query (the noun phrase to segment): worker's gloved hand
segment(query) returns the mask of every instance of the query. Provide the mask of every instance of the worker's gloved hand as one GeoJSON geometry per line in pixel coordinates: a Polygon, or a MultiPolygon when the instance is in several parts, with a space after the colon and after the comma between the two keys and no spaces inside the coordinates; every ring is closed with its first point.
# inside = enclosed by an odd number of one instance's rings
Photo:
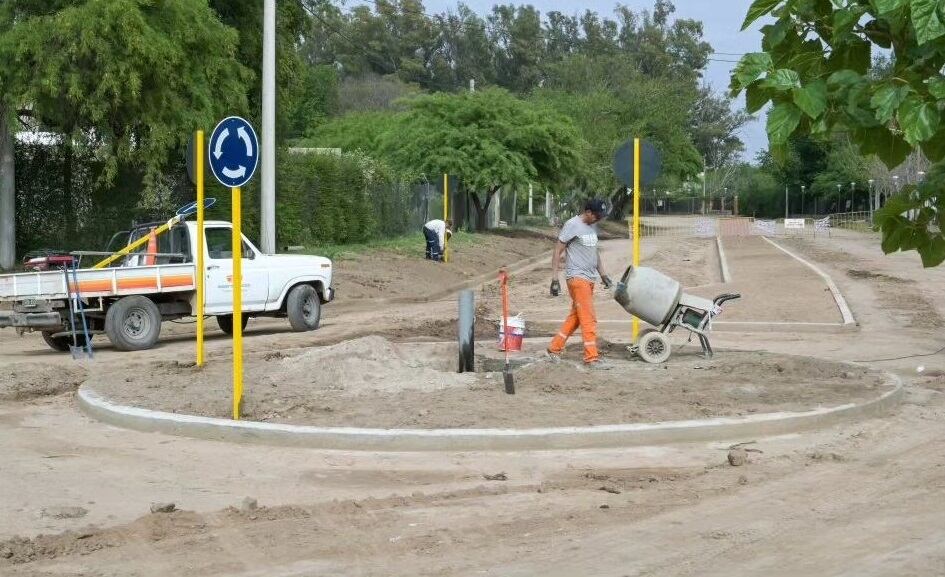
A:
{"type": "Polygon", "coordinates": [[[556,297],[560,295],[560,282],[555,278],[551,283],[550,290],[550,294],[552,297],[556,297]]]}
{"type": "Polygon", "coordinates": [[[601,275],[601,281],[605,289],[611,289],[613,285],[613,283],[611,279],[608,275],[601,275]]]}

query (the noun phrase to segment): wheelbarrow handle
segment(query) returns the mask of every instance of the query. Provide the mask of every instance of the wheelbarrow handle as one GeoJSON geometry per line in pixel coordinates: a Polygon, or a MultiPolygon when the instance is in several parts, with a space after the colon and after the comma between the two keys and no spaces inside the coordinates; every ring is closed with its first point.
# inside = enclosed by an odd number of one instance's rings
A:
{"type": "Polygon", "coordinates": [[[620,283],[626,285],[626,283],[629,277],[633,270],[634,266],[632,264],[627,267],[627,268],[623,274],[620,279],[620,283]]]}

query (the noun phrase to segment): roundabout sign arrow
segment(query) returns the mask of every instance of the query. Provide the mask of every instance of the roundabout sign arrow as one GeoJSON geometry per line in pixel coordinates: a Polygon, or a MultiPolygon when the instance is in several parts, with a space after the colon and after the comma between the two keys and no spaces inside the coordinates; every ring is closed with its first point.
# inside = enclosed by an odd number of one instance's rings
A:
{"type": "Polygon", "coordinates": [[[258,165],[259,155],[258,138],[252,126],[244,118],[232,116],[224,119],[217,125],[212,134],[208,145],[210,169],[219,182],[225,186],[233,188],[242,186],[252,178],[258,165]]]}

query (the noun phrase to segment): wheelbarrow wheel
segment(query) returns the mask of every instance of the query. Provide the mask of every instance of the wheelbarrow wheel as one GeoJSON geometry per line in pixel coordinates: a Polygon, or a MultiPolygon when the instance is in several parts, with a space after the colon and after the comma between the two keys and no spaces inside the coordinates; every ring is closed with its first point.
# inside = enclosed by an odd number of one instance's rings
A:
{"type": "Polygon", "coordinates": [[[671,344],[667,336],[660,332],[655,330],[650,330],[642,335],[638,341],[637,350],[638,355],[647,363],[658,364],[666,362],[671,354],[671,344]]]}

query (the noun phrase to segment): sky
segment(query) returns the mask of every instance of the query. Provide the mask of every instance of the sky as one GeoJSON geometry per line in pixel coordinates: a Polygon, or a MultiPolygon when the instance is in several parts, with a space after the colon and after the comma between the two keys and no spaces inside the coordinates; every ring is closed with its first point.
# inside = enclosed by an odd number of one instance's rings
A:
{"type": "MultiPolygon", "coordinates": [[[[712,59],[738,61],[738,56],[728,55],[756,51],[760,51],[761,37],[758,24],[748,31],[740,32],[740,28],[752,0],[673,0],[676,10],[675,17],[696,19],[703,22],[705,38],[713,47],[716,53],[712,59]]],[[[495,3],[531,4],[543,13],[555,10],[568,14],[582,13],[589,9],[603,16],[612,16],[617,0],[464,0],[468,6],[481,14],[489,13],[495,3]]],[[[745,160],[753,160],[757,152],[768,148],[763,115],[744,127],[740,135],[746,146],[744,156],[745,160]]],[[[729,62],[709,61],[705,80],[717,91],[727,90],[730,73],[735,64],[729,62]]],[[[456,7],[456,0],[424,0],[426,12],[439,13],[456,7]]],[[[653,4],[651,0],[623,0],[622,3],[635,10],[652,10],[653,4]]],[[[740,105],[744,105],[744,95],[740,99],[740,105]]]]}

